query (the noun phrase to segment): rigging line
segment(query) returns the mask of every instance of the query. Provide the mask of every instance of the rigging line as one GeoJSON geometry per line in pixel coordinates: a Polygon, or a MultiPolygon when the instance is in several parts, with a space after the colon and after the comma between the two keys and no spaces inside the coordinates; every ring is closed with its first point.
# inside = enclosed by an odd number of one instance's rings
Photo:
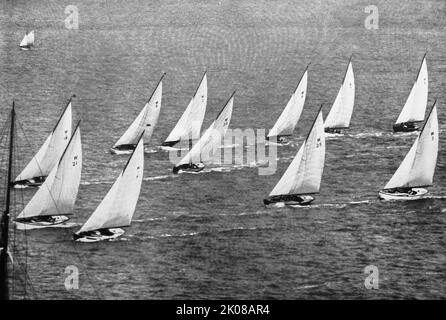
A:
{"type": "MultiPolygon", "coordinates": [[[[17,118],[17,122],[20,129],[21,129],[26,141],[28,144],[33,154],[35,154],[33,149],[32,148],[29,140],[26,134],[20,121],[17,118]]],[[[93,284],[89,275],[87,271],[85,273],[89,279],[91,285],[98,299],[102,299],[99,293],[99,292],[93,284]]],[[[74,243],[73,246],[76,256],[78,257],[79,261],[86,266],[86,265],[82,259],[81,256],[76,247],[74,243]]],[[[56,210],[60,215],[61,213],[59,209],[56,204],[55,200],[48,187],[47,185],[47,187],[49,192],[48,192],[54,204],[56,210]]],[[[69,231],[64,230],[67,235],[69,231]]],[[[41,170],[40,166],[39,165],[39,170],[41,170]]]]}

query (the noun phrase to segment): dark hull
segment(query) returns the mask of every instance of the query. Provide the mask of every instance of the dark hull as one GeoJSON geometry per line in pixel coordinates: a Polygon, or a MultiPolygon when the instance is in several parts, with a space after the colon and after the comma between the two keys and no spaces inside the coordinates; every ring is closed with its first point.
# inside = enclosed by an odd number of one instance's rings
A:
{"type": "Polygon", "coordinates": [[[76,233],[73,234],[73,240],[81,242],[96,242],[100,241],[116,239],[124,234],[124,230],[123,230],[119,228],[102,228],[104,229],[100,229],[86,232],[76,233]]]}
{"type": "Polygon", "coordinates": [[[418,123],[414,122],[406,122],[404,123],[394,124],[393,127],[394,132],[411,132],[416,131],[420,129],[420,125],[418,123]]]}
{"type": "Polygon", "coordinates": [[[26,180],[15,181],[12,183],[13,187],[17,188],[24,187],[37,187],[41,185],[42,185],[46,178],[46,176],[39,176],[41,177],[36,177],[32,179],[26,180]]]}
{"type": "Polygon", "coordinates": [[[264,200],[264,205],[268,205],[276,203],[284,203],[287,205],[300,205],[302,206],[311,204],[314,200],[315,199],[311,196],[305,195],[299,195],[293,194],[295,195],[286,195],[272,196],[265,199],[264,200]]]}
{"type": "Polygon", "coordinates": [[[164,142],[160,145],[162,146],[167,147],[172,147],[178,143],[180,141],[170,141],[166,142],[164,142]]]}
{"type": "MultiPolygon", "coordinates": [[[[289,142],[289,137],[291,137],[291,135],[279,135],[281,136],[276,136],[276,143],[281,144],[285,144],[289,142]]],[[[265,141],[270,141],[271,139],[272,138],[267,136],[265,139],[267,140],[265,141]]]]}
{"type": "Polygon", "coordinates": [[[181,171],[192,172],[199,172],[203,170],[205,166],[201,163],[197,164],[190,163],[192,164],[184,164],[179,166],[175,166],[173,169],[173,173],[176,174],[181,170],[181,171]]]}
{"type": "Polygon", "coordinates": [[[342,129],[340,128],[324,128],[324,130],[326,133],[337,134],[342,134],[342,129]]]}

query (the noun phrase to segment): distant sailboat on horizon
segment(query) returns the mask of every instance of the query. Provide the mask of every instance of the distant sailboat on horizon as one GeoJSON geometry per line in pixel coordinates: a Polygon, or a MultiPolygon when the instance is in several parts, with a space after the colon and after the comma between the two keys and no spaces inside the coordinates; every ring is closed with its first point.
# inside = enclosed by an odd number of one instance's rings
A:
{"type": "Polygon", "coordinates": [[[264,204],[267,205],[279,203],[292,206],[299,206],[308,205],[315,199],[312,195],[319,193],[322,175],[324,167],[325,157],[325,138],[324,125],[322,111],[322,105],[307,137],[301,146],[295,157],[279,181],[266,199],[264,199],[264,204]]]}
{"type": "Polygon", "coordinates": [[[135,211],[141,188],[144,168],[144,145],[143,140],[144,132],[139,137],[137,144],[124,168],[106,195],[96,209],[78,232],[74,233],[73,237],[75,241],[84,242],[94,242],[114,239],[121,236],[126,232],[121,228],[130,226],[133,215],[135,211]]]}
{"type": "Polygon", "coordinates": [[[30,50],[34,45],[34,29],[27,34],[26,33],[24,37],[22,40],[19,45],[22,50],[30,50]]]}
{"type": "Polygon", "coordinates": [[[349,61],[344,77],[341,87],[339,90],[335,100],[330,111],[325,120],[324,127],[325,132],[329,133],[340,134],[343,129],[348,129],[350,125],[350,122],[353,110],[355,97],[355,86],[354,75],[352,65],[352,57],[350,57],[349,61]]]}
{"type": "Polygon", "coordinates": [[[181,171],[198,172],[204,169],[205,163],[211,160],[216,150],[219,150],[228,127],[231,120],[232,115],[235,91],[234,92],[216,118],[198,141],[186,155],[180,161],[173,169],[173,173],[176,174],[181,171]]]}
{"type": "Polygon", "coordinates": [[[425,196],[429,191],[425,188],[431,186],[433,182],[433,178],[437,161],[438,151],[438,142],[439,136],[436,100],[423,127],[408,153],[392,177],[383,189],[379,191],[379,197],[384,200],[418,200],[425,196]]]}
{"type": "Polygon", "coordinates": [[[269,132],[267,136],[267,140],[270,140],[274,137],[278,143],[284,144],[288,142],[286,138],[287,137],[291,136],[298,122],[302,112],[305,102],[307,89],[308,75],[308,69],[309,65],[308,64],[298,83],[289,101],[276,122],[272,128],[269,132]]]}
{"type": "Polygon", "coordinates": [[[139,114],[126,131],[110,150],[111,153],[116,154],[130,154],[135,148],[140,136],[144,131],[144,141],[147,145],[149,143],[154,130],[157,124],[161,107],[162,93],[162,81],[165,75],[164,72],[151,96],[139,114]]]}
{"type": "Polygon", "coordinates": [[[48,177],[14,221],[17,229],[24,230],[51,227],[60,227],[70,218],[66,217],[73,214],[74,205],[76,200],[80,183],[82,166],[82,151],[79,121],[60,159],[51,171],[48,177]]]}
{"type": "Polygon", "coordinates": [[[207,76],[205,71],[197,88],[186,109],[172,131],[170,133],[166,140],[161,144],[161,149],[166,150],[172,150],[172,148],[180,149],[183,148],[188,148],[190,151],[194,142],[200,138],[200,132],[204,119],[207,103],[207,76]]]}
{"type": "Polygon", "coordinates": [[[426,58],[426,53],[423,57],[418,73],[417,77],[403,108],[396,122],[393,126],[394,132],[409,132],[418,130],[424,119],[428,100],[428,74],[426,58]]]}
{"type": "Polygon", "coordinates": [[[71,104],[72,98],[76,96],[74,94],[69,100],[54,128],[38,151],[35,155],[23,170],[16,178],[13,183],[15,188],[21,188],[41,185],[55,165],[64,151],[71,135],[72,125],[72,111],[71,104]]]}

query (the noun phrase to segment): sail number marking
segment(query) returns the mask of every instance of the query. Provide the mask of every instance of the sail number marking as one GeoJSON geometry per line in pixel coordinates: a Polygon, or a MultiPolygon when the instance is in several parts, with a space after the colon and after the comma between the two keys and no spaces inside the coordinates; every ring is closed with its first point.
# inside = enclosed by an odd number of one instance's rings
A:
{"type": "Polygon", "coordinates": [[[75,161],[72,162],[72,166],[76,166],[78,163],[77,158],[78,160],[78,156],[74,156],[73,160],[75,161]]]}

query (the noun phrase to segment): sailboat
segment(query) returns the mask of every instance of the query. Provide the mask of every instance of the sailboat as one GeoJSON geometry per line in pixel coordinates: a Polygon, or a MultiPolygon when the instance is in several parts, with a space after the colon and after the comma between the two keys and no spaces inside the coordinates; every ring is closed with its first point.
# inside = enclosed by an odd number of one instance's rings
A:
{"type": "Polygon", "coordinates": [[[426,59],[426,54],[425,54],[422,61],[417,77],[404,106],[396,122],[393,126],[394,132],[409,132],[418,130],[424,119],[428,98],[428,73],[426,59]]]}
{"type": "Polygon", "coordinates": [[[435,101],[427,120],[411,148],[395,173],[386,185],[383,190],[379,191],[379,197],[384,200],[416,200],[425,196],[429,192],[425,188],[432,185],[437,160],[438,150],[438,136],[439,138],[438,125],[437,110],[435,101]]]}
{"type": "Polygon", "coordinates": [[[199,140],[179,163],[173,168],[173,173],[176,174],[181,171],[198,172],[204,169],[205,163],[211,160],[215,152],[221,144],[221,142],[227,130],[232,116],[233,104],[235,92],[234,92],[216,118],[199,140]]]}
{"type": "Polygon", "coordinates": [[[128,154],[132,152],[136,146],[136,144],[142,132],[144,132],[144,140],[146,144],[148,144],[158,121],[161,106],[162,92],[162,81],[165,75],[163,74],[151,96],[137,117],[126,131],[109,151],[114,154],[128,154]]]}
{"type": "Polygon", "coordinates": [[[330,111],[326,119],[324,124],[324,128],[325,132],[330,133],[340,134],[342,131],[342,129],[348,129],[349,127],[354,105],[355,93],[355,88],[354,75],[351,61],[352,57],[350,58],[344,77],[341,87],[338,93],[330,111]]]}
{"type": "Polygon", "coordinates": [[[142,133],[133,152],[124,168],[105,197],[80,230],[73,235],[75,241],[84,242],[94,242],[114,239],[123,235],[125,231],[121,228],[130,226],[133,214],[135,210],[141,187],[143,175],[144,157],[143,133],[142,133]]]}
{"type": "Polygon", "coordinates": [[[319,193],[325,158],[325,137],[322,110],[322,105],[308,135],[291,163],[279,181],[266,199],[264,199],[264,204],[267,205],[279,203],[292,206],[299,206],[308,205],[315,199],[312,195],[319,193]]]}
{"type": "Polygon", "coordinates": [[[207,101],[207,77],[205,72],[195,93],[191,99],[186,109],[172,131],[170,133],[166,140],[162,143],[161,148],[164,150],[172,150],[172,147],[179,148],[187,148],[191,149],[194,141],[199,139],[202,125],[206,109],[207,101]]]}
{"type": "Polygon", "coordinates": [[[284,144],[288,142],[286,137],[291,136],[300,117],[303,109],[306,97],[308,77],[308,69],[309,65],[308,64],[295,90],[282,113],[272,128],[269,132],[267,136],[267,140],[271,140],[274,136],[277,142],[284,144]]]}
{"type": "Polygon", "coordinates": [[[27,34],[26,33],[24,37],[22,40],[19,45],[22,50],[30,50],[34,45],[34,29],[27,34]]]}
{"type": "Polygon", "coordinates": [[[81,136],[80,135],[79,121],[60,159],[51,171],[48,177],[14,221],[17,229],[22,230],[50,227],[59,227],[70,218],[67,216],[72,214],[77,196],[81,177],[82,163],[81,136]]]}
{"type": "Polygon", "coordinates": [[[72,114],[71,101],[74,96],[74,94],[69,100],[54,128],[38,151],[35,155],[19,175],[15,179],[13,183],[15,188],[20,188],[41,185],[54,167],[57,162],[60,158],[68,143],[71,135],[72,125],[72,114]]]}

